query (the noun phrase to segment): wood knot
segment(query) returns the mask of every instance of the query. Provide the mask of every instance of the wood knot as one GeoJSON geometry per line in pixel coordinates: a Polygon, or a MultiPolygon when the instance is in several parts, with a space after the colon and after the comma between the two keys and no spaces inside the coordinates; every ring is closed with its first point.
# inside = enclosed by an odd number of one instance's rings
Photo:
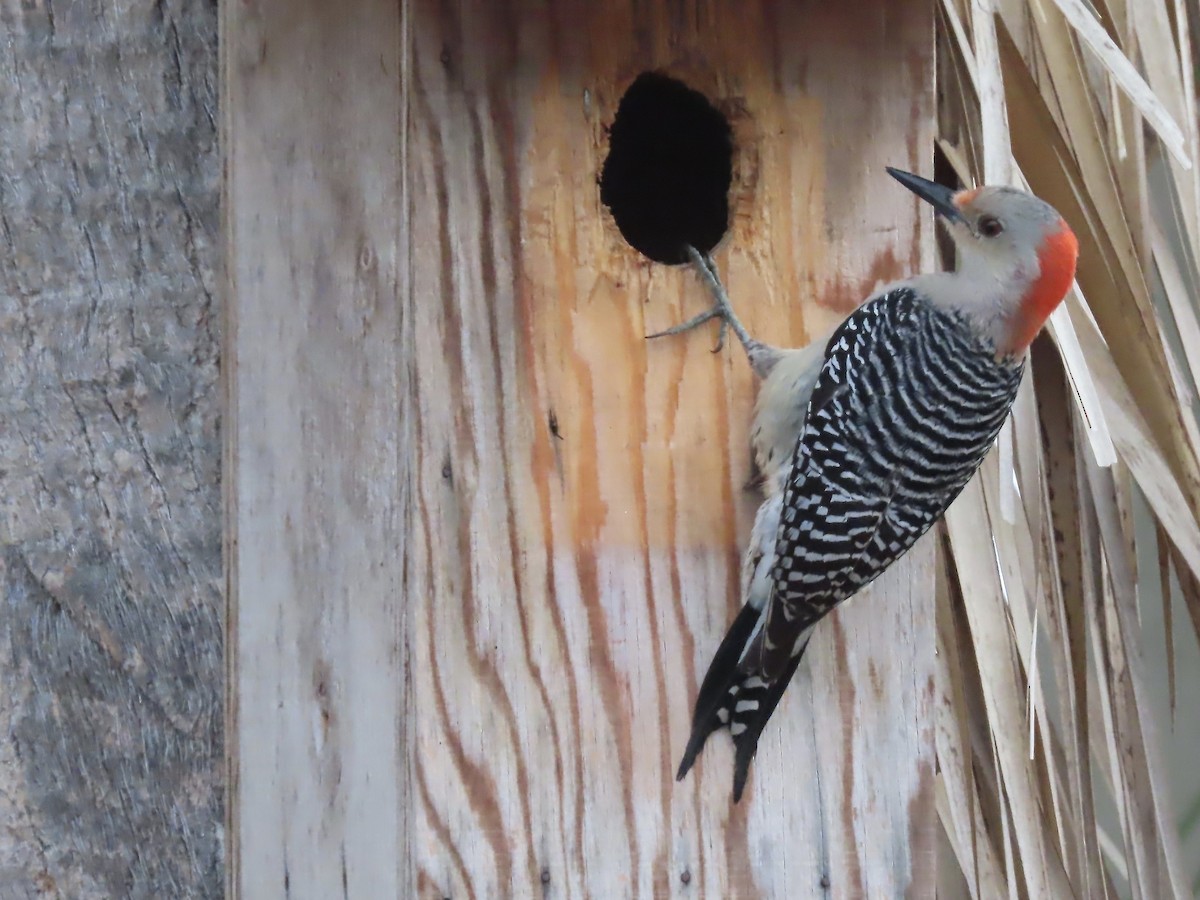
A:
{"type": "Polygon", "coordinates": [[[377,256],[374,248],[370,245],[365,243],[359,248],[358,259],[358,265],[361,271],[365,273],[370,273],[374,271],[377,265],[377,256]]]}

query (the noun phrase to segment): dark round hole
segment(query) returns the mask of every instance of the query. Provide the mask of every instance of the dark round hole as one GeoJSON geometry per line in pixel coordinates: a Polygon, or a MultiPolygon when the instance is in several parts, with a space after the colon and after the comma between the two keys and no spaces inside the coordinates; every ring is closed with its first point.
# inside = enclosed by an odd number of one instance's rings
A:
{"type": "Polygon", "coordinates": [[[728,121],[702,94],[663,74],[651,72],[640,74],[621,99],[610,132],[610,150],[600,177],[601,200],[611,211],[622,235],[633,247],[654,261],[676,264],[688,261],[685,245],[690,244],[703,253],[711,252],[725,232],[729,216],[728,193],[732,177],[732,134],[728,121]]]}

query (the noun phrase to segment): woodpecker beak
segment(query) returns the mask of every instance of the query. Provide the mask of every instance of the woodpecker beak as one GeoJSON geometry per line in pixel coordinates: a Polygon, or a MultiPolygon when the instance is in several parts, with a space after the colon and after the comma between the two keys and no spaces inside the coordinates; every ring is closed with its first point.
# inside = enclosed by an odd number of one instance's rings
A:
{"type": "Polygon", "coordinates": [[[900,183],[919,197],[932,205],[936,212],[951,222],[966,224],[966,219],[953,201],[956,192],[952,189],[907,172],[890,167],[886,167],[887,172],[900,183]]]}

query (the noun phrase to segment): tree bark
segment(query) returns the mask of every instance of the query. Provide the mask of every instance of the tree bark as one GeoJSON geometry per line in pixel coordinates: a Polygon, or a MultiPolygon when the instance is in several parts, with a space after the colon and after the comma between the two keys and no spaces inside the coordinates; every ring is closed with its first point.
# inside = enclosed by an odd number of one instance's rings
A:
{"type": "Polygon", "coordinates": [[[216,136],[216,4],[178,0],[114,4],[49,1],[0,5],[0,380],[0,574],[4,588],[0,629],[0,893],[7,897],[219,897],[222,882],[222,688],[219,313],[216,297],[219,161],[216,136]]]}

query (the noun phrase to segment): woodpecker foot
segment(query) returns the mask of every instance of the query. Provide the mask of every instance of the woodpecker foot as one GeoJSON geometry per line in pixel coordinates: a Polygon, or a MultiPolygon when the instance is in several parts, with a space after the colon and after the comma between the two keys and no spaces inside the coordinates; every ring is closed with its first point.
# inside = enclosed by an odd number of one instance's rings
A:
{"type": "Polygon", "coordinates": [[[714,305],[708,310],[672,328],[646,336],[650,339],[684,333],[714,318],[720,318],[720,326],[717,342],[712,352],[720,352],[723,348],[728,329],[731,327],[749,354],[758,343],[748,333],[734,313],[726,291],[717,273],[715,264],[711,257],[701,253],[691,245],[685,245],[685,249],[694,267],[708,287],[713,297],[714,305]]]}
{"type": "Polygon", "coordinates": [[[721,319],[717,342],[712,351],[716,353],[723,349],[724,342],[728,326],[721,309],[714,307],[680,324],[659,332],[645,336],[647,340],[681,334],[691,330],[706,322],[716,318],[721,319]]]}

